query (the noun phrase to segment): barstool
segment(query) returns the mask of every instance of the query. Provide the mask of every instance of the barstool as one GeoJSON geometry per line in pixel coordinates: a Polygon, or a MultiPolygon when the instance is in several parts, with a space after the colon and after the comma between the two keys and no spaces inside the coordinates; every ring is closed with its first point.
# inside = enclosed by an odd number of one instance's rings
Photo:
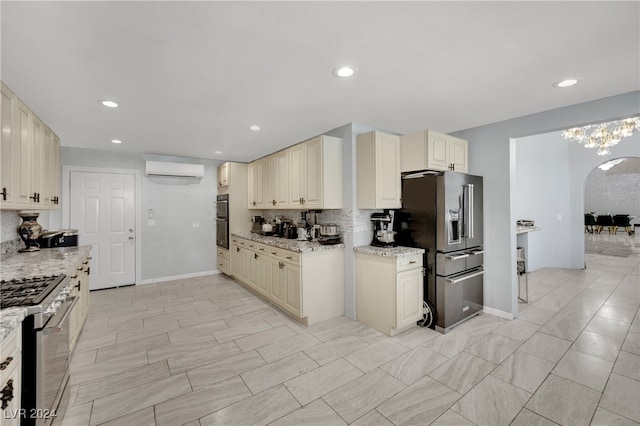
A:
{"type": "Polygon", "coordinates": [[[522,247],[517,247],[517,263],[518,285],[518,302],[528,303],[528,279],[526,265],[525,249],[522,247]],[[523,275],[525,276],[524,280],[525,284],[525,297],[523,298],[520,296],[522,292],[521,289],[522,282],[521,281],[521,276],[523,275]]]}

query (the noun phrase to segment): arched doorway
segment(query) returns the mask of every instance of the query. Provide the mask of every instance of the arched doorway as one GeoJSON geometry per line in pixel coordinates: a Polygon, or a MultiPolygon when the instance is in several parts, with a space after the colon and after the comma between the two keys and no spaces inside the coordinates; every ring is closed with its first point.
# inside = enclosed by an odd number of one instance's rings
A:
{"type": "Polygon", "coordinates": [[[640,252],[640,238],[635,231],[640,223],[640,157],[623,157],[606,161],[593,169],[586,177],[584,186],[585,238],[585,263],[588,268],[598,259],[593,255],[600,255],[624,258],[640,252]]]}

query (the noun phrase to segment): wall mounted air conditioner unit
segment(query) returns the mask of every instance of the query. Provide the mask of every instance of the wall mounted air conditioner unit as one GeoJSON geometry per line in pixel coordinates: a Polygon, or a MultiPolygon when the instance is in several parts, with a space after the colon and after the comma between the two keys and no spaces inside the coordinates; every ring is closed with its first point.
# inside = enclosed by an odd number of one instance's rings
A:
{"type": "Polygon", "coordinates": [[[196,164],[176,163],[152,161],[146,161],[145,169],[145,173],[147,176],[166,177],[180,177],[200,179],[204,178],[204,165],[196,164]]]}

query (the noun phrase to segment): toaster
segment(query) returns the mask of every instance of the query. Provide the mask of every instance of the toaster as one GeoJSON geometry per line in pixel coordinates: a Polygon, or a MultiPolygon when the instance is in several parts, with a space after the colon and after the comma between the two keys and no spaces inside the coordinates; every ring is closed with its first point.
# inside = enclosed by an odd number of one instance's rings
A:
{"type": "Polygon", "coordinates": [[[63,231],[46,231],[48,232],[43,232],[37,241],[40,248],[52,248],[60,246],[60,243],[64,233],[63,231]]]}

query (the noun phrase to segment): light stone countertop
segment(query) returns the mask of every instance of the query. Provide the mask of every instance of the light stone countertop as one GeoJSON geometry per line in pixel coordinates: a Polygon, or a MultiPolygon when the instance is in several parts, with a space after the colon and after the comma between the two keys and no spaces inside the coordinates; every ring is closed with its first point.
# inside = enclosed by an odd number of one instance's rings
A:
{"type": "Polygon", "coordinates": [[[401,246],[393,247],[379,247],[368,245],[364,246],[360,246],[354,247],[354,251],[356,252],[387,257],[406,257],[424,253],[426,251],[421,248],[405,247],[401,246]]]}
{"type": "Polygon", "coordinates": [[[17,307],[13,307],[1,310],[0,311],[0,343],[2,343],[7,336],[17,327],[20,326],[25,317],[27,312],[27,308],[17,307]]]}
{"type": "MultiPolygon", "coordinates": [[[[62,247],[46,249],[42,249],[36,252],[18,253],[2,260],[0,267],[0,279],[5,280],[20,279],[43,275],[57,275],[63,273],[69,276],[73,273],[79,262],[90,253],[91,246],[81,246],[79,247],[62,247]]],[[[0,343],[14,329],[21,324],[26,315],[27,309],[14,307],[0,310],[0,343]]]]}
{"type": "Polygon", "coordinates": [[[268,245],[295,252],[303,253],[341,248],[345,247],[344,243],[329,245],[323,245],[318,242],[300,241],[293,239],[288,239],[270,236],[265,236],[248,232],[233,232],[231,235],[235,237],[246,239],[251,241],[268,245]]]}

